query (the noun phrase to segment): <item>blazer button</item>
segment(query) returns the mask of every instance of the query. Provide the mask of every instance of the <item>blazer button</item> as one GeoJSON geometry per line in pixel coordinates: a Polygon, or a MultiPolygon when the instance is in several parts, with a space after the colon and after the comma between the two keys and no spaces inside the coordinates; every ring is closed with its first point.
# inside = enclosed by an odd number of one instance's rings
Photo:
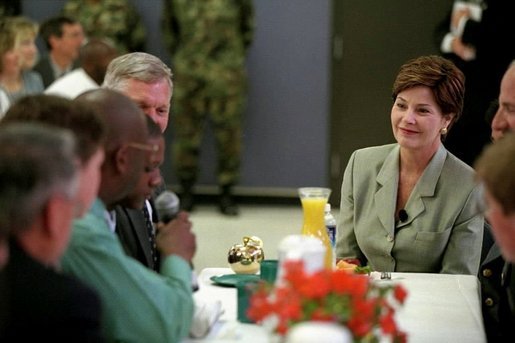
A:
{"type": "Polygon", "coordinates": [[[484,302],[486,306],[490,307],[494,305],[494,302],[492,298],[486,298],[484,302]]]}
{"type": "Polygon", "coordinates": [[[390,233],[388,236],[387,234],[387,238],[386,236],[388,242],[392,242],[394,239],[392,235],[391,237],[390,233]]]}
{"type": "Polygon", "coordinates": [[[493,273],[491,269],[487,268],[485,268],[484,270],[483,268],[482,275],[487,278],[491,277],[493,273]]]}

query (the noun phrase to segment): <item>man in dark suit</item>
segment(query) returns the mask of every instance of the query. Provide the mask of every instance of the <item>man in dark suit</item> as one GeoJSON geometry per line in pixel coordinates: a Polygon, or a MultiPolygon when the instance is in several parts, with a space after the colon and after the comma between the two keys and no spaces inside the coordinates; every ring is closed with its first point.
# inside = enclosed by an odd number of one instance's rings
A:
{"type": "MultiPolygon", "coordinates": [[[[120,56],[111,61],[108,67],[102,87],[118,91],[126,95],[138,105],[146,115],[156,123],[163,133],[166,129],[168,124],[170,104],[173,90],[172,72],[160,59],[148,53],[136,52],[120,56]]],[[[146,266],[154,270],[159,270],[159,263],[153,263],[153,257],[159,254],[152,244],[152,239],[147,222],[157,222],[156,211],[151,207],[152,217],[149,211],[132,209],[128,206],[117,206],[116,211],[117,224],[116,229],[126,253],[141,262],[146,266]]],[[[161,183],[155,186],[154,194],[158,194],[166,188],[161,178],[161,183]]]]}
{"type": "Polygon", "coordinates": [[[70,131],[35,123],[9,123],[0,127],[0,218],[1,238],[9,237],[9,256],[7,264],[1,271],[1,320],[0,341],[27,341],[35,335],[42,340],[79,342],[96,342],[103,341],[100,330],[100,301],[95,292],[76,279],[58,272],[60,258],[67,246],[71,231],[71,223],[76,214],[79,173],[78,157],[76,140],[70,131]]]}
{"type": "MultiPolygon", "coordinates": [[[[481,264],[478,276],[481,284],[481,294],[483,319],[488,341],[495,342],[501,342],[508,341],[511,337],[507,330],[511,326],[506,324],[501,320],[506,310],[506,295],[503,284],[510,274],[514,275],[511,271],[511,265],[505,262],[498,244],[494,242],[490,246],[484,259],[481,264]]],[[[515,65],[512,61],[512,63],[505,73],[502,80],[500,90],[499,99],[496,112],[491,121],[492,137],[494,141],[500,140],[511,131],[515,131],[515,117],[511,113],[512,109],[515,105],[515,65]]],[[[490,227],[485,228],[491,237],[492,235],[490,227]]],[[[485,240],[482,245],[485,246],[485,240]]]]}
{"type": "Polygon", "coordinates": [[[55,80],[78,66],[77,61],[79,54],[79,50],[84,41],[84,35],[82,27],[80,23],[70,18],[63,16],[48,18],[40,27],[40,35],[44,41],[49,53],[42,57],[33,69],[41,75],[45,88],[47,87],[55,80]]]}
{"type": "MultiPolygon", "coordinates": [[[[515,277],[513,269],[515,262],[515,180],[513,171],[515,167],[515,137],[514,133],[509,133],[502,139],[485,149],[476,162],[475,167],[479,179],[485,187],[485,199],[488,210],[486,215],[492,227],[492,232],[497,244],[496,249],[501,252],[502,256],[506,261],[495,294],[495,312],[491,312],[495,317],[491,318],[485,317],[485,327],[489,342],[515,342],[515,277]]],[[[502,95],[500,101],[501,106],[508,103],[502,101],[502,95]]]]}
{"type": "Polygon", "coordinates": [[[153,202],[152,196],[157,191],[163,191],[159,187],[164,184],[159,168],[164,160],[164,155],[165,143],[163,135],[158,125],[148,116],[146,116],[148,129],[149,133],[148,138],[149,144],[155,146],[159,149],[153,154],[148,154],[145,172],[141,176],[135,188],[120,204],[115,207],[116,217],[116,227],[115,231],[118,236],[126,254],[136,259],[146,266],[158,272],[160,263],[159,253],[156,247],[155,236],[156,231],[154,226],[158,221],[158,217],[153,202]],[[134,199],[140,199],[142,196],[147,199],[144,204],[143,215],[141,210],[134,209],[134,199]]]}

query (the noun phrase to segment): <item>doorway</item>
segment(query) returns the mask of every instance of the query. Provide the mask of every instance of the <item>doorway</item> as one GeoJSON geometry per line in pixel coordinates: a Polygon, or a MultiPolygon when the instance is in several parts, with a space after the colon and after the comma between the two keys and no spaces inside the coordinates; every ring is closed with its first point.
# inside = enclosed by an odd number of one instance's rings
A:
{"type": "Polygon", "coordinates": [[[452,5],[453,0],[396,0],[388,1],[366,0],[333,0],[333,34],[331,76],[330,159],[330,185],[333,190],[330,201],[335,207],[339,206],[341,185],[343,174],[349,158],[354,150],[369,146],[388,144],[394,142],[390,124],[391,88],[399,67],[408,60],[422,55],[439,54],[433,35],[435,28],[446,16],[452,5]]]}

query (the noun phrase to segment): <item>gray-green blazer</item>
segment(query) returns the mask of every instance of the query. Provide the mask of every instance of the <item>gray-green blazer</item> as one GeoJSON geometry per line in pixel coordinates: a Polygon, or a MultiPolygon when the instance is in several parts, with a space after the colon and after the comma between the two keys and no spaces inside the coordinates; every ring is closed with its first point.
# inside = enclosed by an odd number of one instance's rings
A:
{"type": "Polygon", "coordinates": [[[431,160],[412,192],[405,207],[408,217],[406,221],[396,223],[394,215],[397,195],[399,167],[399,144],[391,144],[382,146],[360,149],[353,153],[346,168],[342,184],[340,214],[337,228],[338,234],[336,253],[339,258],[358,258],[364,263],[368,262],[374,270],[383,271],[467,274],[477,275],[481,250],[484,218],[481,212],[482,196],[481,187],[474,182],[474,170],[448,152],[442,145],[431,160]]]}

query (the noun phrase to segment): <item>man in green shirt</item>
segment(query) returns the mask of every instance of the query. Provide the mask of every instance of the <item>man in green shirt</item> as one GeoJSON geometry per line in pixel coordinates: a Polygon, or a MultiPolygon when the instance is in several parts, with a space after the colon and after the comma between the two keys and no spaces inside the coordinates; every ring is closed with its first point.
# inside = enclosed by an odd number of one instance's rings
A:
{"type": "MultiPolygon", "coordinates": [[[[188,335],[193,314],[193,300],[191,292],[191,273],[190,262],[196,250],[195,236],[191,231],[191,224],[186,213],[180,213],[174,221],[160,227],[157,237],[157,245],[162,257],[160,273],[155,273],[125,254],[114,231],[115,219],[111,210],[133,189],[146,167],[147,156],[157,152],[153,145],[148,144],[147,129],[143,113],[129,98],[112,90],[98,89],[83,94],[73,101],[89,104],[96,109],[105,120],[108,130],[105,146],[106,157],[102,169],[102,178],[98,198],[89,212],[81,219],[75,221],[71,241],[62,261],[63,270],[78,277],[97,291],[103,302],[103,331],[108,341],[157,342],[177,342],[188,335]]],[[[142,208],[144,199],[135,199],[133,208],[142,208]]]]}

